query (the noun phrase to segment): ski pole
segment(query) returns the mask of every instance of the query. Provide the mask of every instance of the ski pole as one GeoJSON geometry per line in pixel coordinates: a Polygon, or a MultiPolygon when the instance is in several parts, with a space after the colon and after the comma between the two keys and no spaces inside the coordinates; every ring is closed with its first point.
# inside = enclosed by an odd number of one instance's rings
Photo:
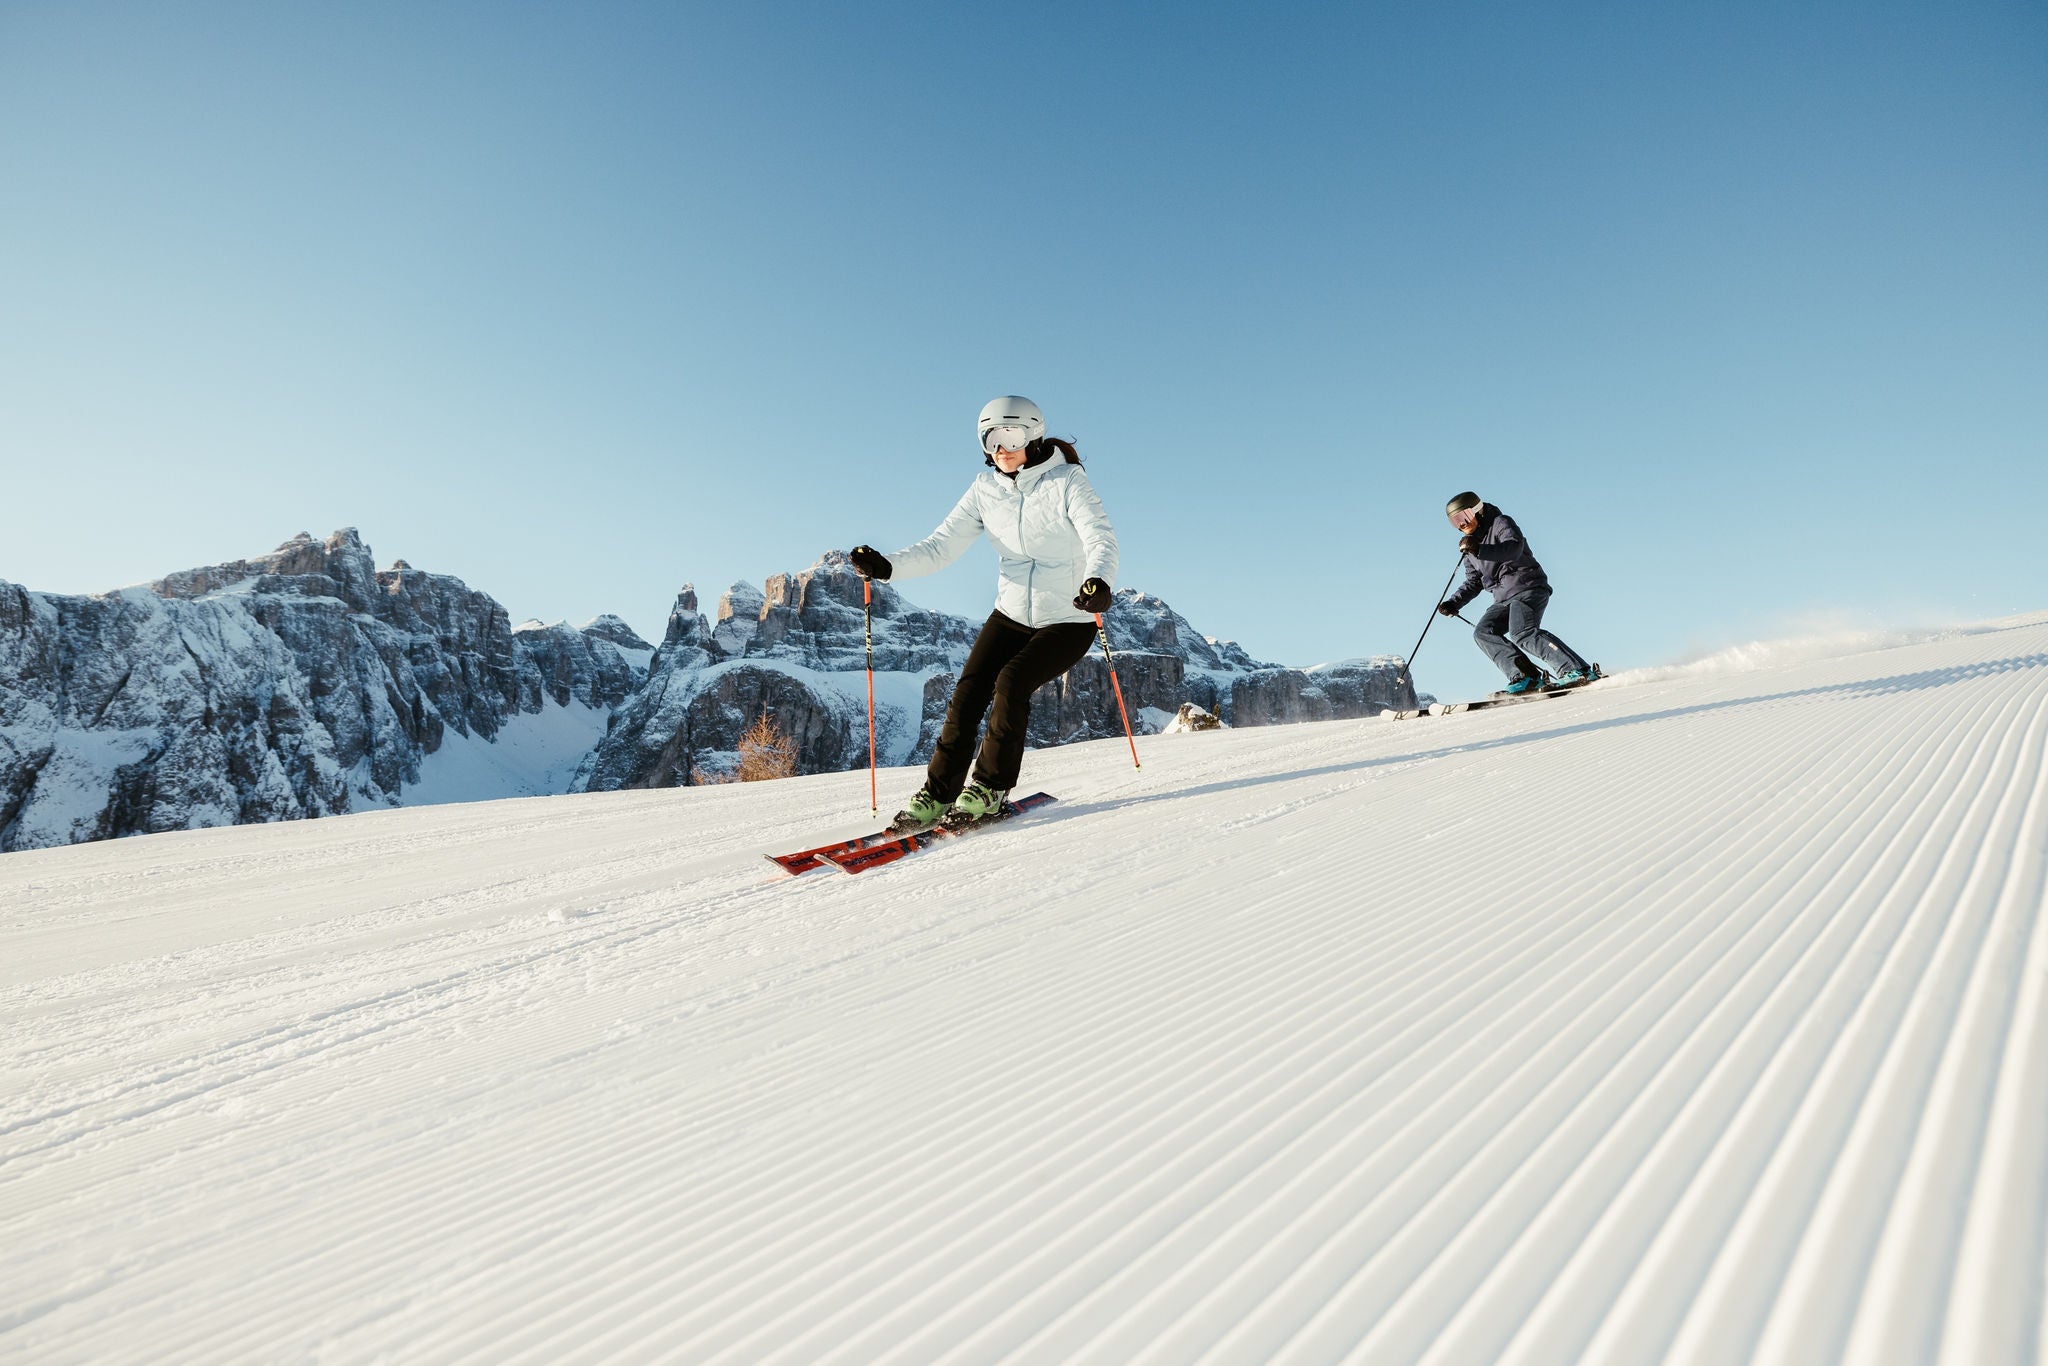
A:
{"type": "Polygon", "coordinates": [[[1143,768],[1138,758],[1133,734],[1111,654],[1103,615],[1099,612],[1094,614],[1105,658],[1106,667],[1108,668],[1132,755],[1135,768],[1143,768]]]}
{"type": "Polygon", "coordinates": [[[1438,603],[1434,605],[1423,630],[1404,664],[1403,672],[1408,680],[1413,691],[1412,663],[1414,654],[1419,652],[1422,643],[1438,615],[1438,611],[1464,563],[1464,558],[1462,554],[1438,597],[1438,603]]]}
{"type": "Polygon", "coordinates": [[[878,794],[876,772],[876,745],[871,610],[872,592],[871,581],[863,575],[864,641],[866,656],[868,716],[871,792],[871,812],[878,812],[878,794]]]}

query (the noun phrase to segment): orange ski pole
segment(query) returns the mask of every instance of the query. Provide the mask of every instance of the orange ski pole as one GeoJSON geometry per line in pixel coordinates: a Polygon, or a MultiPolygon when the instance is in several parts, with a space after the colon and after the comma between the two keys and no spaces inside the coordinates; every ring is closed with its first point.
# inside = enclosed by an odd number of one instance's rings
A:
{"type": "Polygon", "coordinates": [[[1093,614],[1097,624],[1106,664],[1108,668],[1133,759],[1135,768],[1143,768],[1138,758],[1133,734],[1119,681],[1115,671],[1103,616],[1099,612],[1093,614]]]}

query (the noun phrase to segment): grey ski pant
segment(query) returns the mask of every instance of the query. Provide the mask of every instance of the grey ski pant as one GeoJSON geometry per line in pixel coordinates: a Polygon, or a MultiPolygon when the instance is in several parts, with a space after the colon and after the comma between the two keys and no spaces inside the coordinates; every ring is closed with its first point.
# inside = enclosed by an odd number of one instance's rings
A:
{"type": "Polygon", "coordinates": [[[1553,590],[1544,586],[1496,603],[1478,619],[1473,639],[1510,681],[1538,672],[1530,660],[1553,676],[1587,669],[1587,662],[1555,635],[1541,629],[1541,620],[1553,590]]]}

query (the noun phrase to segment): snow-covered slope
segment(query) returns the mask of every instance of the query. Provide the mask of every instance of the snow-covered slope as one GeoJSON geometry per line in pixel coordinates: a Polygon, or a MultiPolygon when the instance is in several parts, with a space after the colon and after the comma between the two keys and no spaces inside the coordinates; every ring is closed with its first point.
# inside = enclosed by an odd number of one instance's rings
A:
{"type": "MultiPolygon", "coordinates": [[[[20,853],[0,862],[0,1357],[24,1360],[950,1360],[2027,1362],[2041,1359],[2048,1218],[2048,615],[1842,657],[1733,657],[1516,708],[1407,722],[1376,720],[1150,737],[1134,771],[1120,739],[1031,753],[1025,780],[1063,799],[1026,822],[867,875],[780,879],[760,856],[865,825],[866,774],[427,808],[20,853]]],[[[885,773],[885,803],[916,781],[885,773]]]]}

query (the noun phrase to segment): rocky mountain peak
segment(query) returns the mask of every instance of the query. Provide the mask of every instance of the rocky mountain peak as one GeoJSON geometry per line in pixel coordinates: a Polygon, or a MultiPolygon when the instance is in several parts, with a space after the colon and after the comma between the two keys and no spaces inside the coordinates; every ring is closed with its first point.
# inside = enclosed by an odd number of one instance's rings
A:
{"type": "Polygon", "coordinates": [[[614,614],[602,614],[586,622],[578,629],[584,636],[606,641],[623,649],[635,651],[652,651],[654,647],[643,639],[621,618],[614,614]]]}
{"type": "Polygon", "coordinates": [[[767,600],[762,590],[745,581],[737,581],[729,587],[720,600],[711,648],[718,657],[731,658],[742,656],[759,627],[767,600]]]}
{"type": "Polygon", "coordinates": [[[1240,672],[1279,668],[1283,666],[1257,661],[1234,642],[1204,636],[1161,599],[1129,588],[1118,590],[1104,620],[1114,645],[1124,649],[1145,649],[1183,655],[1191,667],[1215,671],[1240,672]]]}
{"type": "Polygon", "coordinates": [[[679,592],[668,618],[662,646],[663,651],[672,647],[703,648],[708,643],[710,634],[709,626],[699,609],[697,596],[693,585],[685,584],[679,592]]]}
{"type": "Polygon", "coordinates": [[[177,572],[153,583],[150,588],[160,597],[189,601],[227,590],[337,598],[358,610],[367,610],[375,596],[376,577],[370,551],[353,527],[335,531],[323,543],[303,531],[265,555],[177,572]]]}

